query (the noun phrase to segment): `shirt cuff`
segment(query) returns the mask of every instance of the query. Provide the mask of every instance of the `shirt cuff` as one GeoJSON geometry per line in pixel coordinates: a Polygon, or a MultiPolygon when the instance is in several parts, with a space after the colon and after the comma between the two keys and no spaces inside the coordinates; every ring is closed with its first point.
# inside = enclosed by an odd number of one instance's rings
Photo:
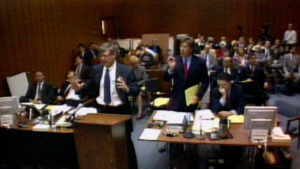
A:
{"type": "Polygon", "coordinates": [[[237,114],[236,110],[232,110],[228,111],[233,114],[231,115],[237,115],[237,114]]]}

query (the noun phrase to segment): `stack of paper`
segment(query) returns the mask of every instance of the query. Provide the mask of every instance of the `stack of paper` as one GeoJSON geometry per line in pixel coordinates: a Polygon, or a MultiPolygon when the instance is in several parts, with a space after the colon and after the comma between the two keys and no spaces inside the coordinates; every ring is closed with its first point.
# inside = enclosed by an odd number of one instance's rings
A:
{"type": "Polygon", "coordinates": [[[287,142],[291,141],[291,139],[290,135],[286,134],[283,133],[285,132],[283,132],[281,127],[274,127],[272,131],[271,138],[272,136],[272,142],[287,142]]]}
{"type": "Polygon", "coordinates": [[[159,129],[153,129],[145,128],[139,138],[139,139],[144,140],[158,140],[159,135],[160,137],[161,130],[159,129]]]}
{"type": "MultiPolygon", "coordinates": [[[[89,114],[97,114],[97,109],[92,107],[83,107],[79,109],[76,113],[76,117],[83,116],[89,114]]],[[[74,111],[70,111],[70,114],[74,113],[74,111]]]]}
{"type": "Polygon", "coordinates": [[[215,118],[213,114],[210,110],[206,109],[208,110],[200,110],[196,111],[194,123],[192,128],[192,132],[195,134],[200,134],[200,130],[202,130],[202,132],[211,132],[218,129],[219,127],[219,118],[215,118]]]}
{"type": "Polygon", "coordinates": [[[49,124],[37,124],[31,128],[34,128],[32,129],[45,130],[50,129],[50,128],[49,124]]]}
{"type": "Polygon", "coordinates": [[[153,120],[156,120],[167,121],[167,124],[182,124],[186,115],[190,115],[189,117],[191,117],[190,121],[193,121],[193,117],[190,114],[190,113],[181,112],[169,111],[162,110],[158,110],[155,114],[153,118],[153,120]]]}

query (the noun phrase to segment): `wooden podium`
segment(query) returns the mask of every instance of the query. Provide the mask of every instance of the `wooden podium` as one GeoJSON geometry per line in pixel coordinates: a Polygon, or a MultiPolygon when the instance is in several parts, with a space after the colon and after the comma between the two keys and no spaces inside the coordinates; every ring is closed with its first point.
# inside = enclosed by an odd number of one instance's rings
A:
{"type": "Polygon", "coordinates": [[[99,114],[94,114],[92,115],[87,115],[82,117],[78,120],[76,120],[74,131],[74,135],[77,153],[80,169],[128,169],[128,161],[127,144],[125,122],[131,119],[131,116],[121,115],[99,114]]]}

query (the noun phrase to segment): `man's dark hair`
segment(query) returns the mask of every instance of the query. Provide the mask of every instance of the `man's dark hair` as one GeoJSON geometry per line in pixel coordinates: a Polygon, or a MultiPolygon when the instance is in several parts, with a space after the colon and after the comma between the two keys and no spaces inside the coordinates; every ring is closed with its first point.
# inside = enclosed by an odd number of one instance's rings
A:
{"type": "Polygon", "coordinates": [[[191,49],[194,49],[194,40],[191,38],[185,38],[181,40],[181,45],[183,43],[187,43],[191,49]]]}
{"type": "Polygon", "coordinates": [[[221,73],[221,74],[217,76],[217,80],[220,80],[230,82],[231,80],[231,78],[229,74],[227,73],[221,73]]]}

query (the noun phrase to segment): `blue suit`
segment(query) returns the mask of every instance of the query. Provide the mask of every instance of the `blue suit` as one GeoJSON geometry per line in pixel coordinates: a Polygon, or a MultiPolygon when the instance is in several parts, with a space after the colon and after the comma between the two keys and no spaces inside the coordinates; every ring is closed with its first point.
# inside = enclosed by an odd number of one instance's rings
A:
{"type": "Polygon", "coordinates": [[[173,80],[173,86],[171,94],[171,100],[170,109],[178,111],[193,111],[195,110],[197,105],[192,106],[192,108],[188,108],[186,105],[185,95],[184,91],[188,88],[197,84],[201,83],[201,87],[197,95],[200,99],[202,98],[208,88],[209,82],[208,74],[205,62],[204,60],[193,55],[192,57],[191,55],[191,61],[188,70],[187,77],[185,77],[185,74],[183,60],[181,56],[175,56],[176,66],[172,73],[168,72],[167,71],[164,78],[167,82],[173,80]]]}

